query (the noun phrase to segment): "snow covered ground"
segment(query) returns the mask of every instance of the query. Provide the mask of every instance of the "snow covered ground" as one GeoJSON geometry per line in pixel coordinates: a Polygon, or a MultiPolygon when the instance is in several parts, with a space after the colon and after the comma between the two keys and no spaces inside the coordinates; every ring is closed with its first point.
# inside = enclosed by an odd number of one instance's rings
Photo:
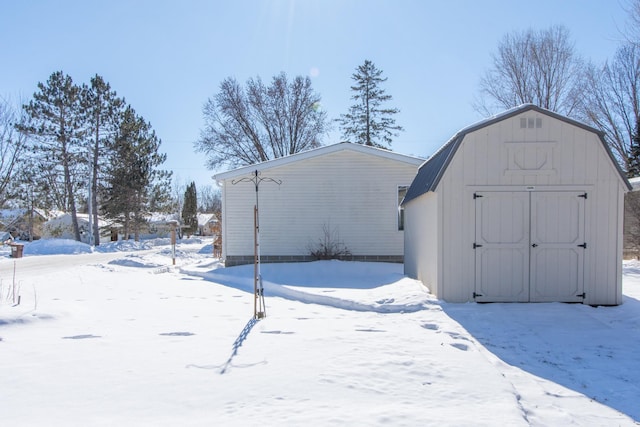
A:
{"type": "Polygon", "coordinates": [[[211,242],[192,240],[177,244],[175,266],[169,241],[108,244],[95,249],[69,241],[40,241],[26,245],[24,258],[12,260],[6,247],[0,255],[0,426],[232,426],[369,425],[408,426],[446,425],[627,426],[640,423],[640,262],[626,262],[624,268],[624,305],[617,307],[592,307],[574,304],[448,304],[433,299],[418,282],[402,276],[402,265],[329,261],[303,264],[263,265],[267,318],[253,321],[253,265],[225,269],[211,257],[211,242]],[[14,306],[14,288],[21,304],[14,306]]]}

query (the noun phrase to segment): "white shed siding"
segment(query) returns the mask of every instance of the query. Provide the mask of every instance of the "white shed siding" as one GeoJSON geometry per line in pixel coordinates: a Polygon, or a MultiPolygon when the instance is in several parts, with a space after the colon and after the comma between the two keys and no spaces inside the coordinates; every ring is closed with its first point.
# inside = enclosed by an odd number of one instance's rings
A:
{"type": "MultiPolygon", "coordinates": [[[[408,186],[415,175],[418,166],[383,157],[349,150],[342,150],[262,170],[261,177],[283,181],[280,185],[266,181],[260,184],[259,191],[261,255],[308,255],[310,246],[315,245],[323,236],[323,225],[339,232],[339,238],[353,255],[403,255],[403,232],[398,230],[398,205],[397,194],[398,186],[408,186]]],[[[255,203],[255,188],[252,183],[243,182],[232,185],[230,179],[224,179],[223,184],[224,201],[223,224],[225,236],[223,243],[225,256],[249,255],[253,253],[253,207],[255,203]]]]}
{"type": "Polygon", "coordinates": [[[442,254],[438,268],[439,280],[446,283],[443,294],[438,296],[448,301],[460,302],[471,300],[474,288],[475,259],[473,246],[475,225],[473,192],[485,189],[519,191],[556,191],[560,189],[587,191],[589,195],[585,208],[586,228],[584,233],[589,246],[585,253],[585,279],[586,303],[617,304],[621,302],[620,282],[621,278],[621,236],[624,184],[597,135],[574,125],[534,111],[527,111],[479,129],[466,135],[436,188],[443,236],[441,250],[442,254]],[[520,118],[542,118],[542,128],[520,128],[520,118]]]}
{"type": "Polygon", "coordinates": [[[438,195],[432,192],[410,202],[405,207],[405,219],[406,229],[412,231],[405,234],[405,274],[418,279],[424,283],[434,295],[439,296],[438,283],[438,261],[440,256],[438,251],[441,233],[438,224],[439,219],[438,212],[438,195]]]}

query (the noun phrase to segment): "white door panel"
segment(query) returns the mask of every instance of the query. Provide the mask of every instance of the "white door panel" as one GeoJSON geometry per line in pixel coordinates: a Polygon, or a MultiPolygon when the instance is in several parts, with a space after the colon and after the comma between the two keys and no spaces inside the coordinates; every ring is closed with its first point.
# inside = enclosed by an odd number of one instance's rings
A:
{"type": "Polygon", "coordinates": [[[529,260],[528,247],[529,241],[528,212],[529,206],[528,193],[514,192],[493,192],[482,194],[476,201],[476,239],[476,301],[529,301],[529,260]]]}
{"type": "Polygon", "coordinates": [[[585,200],[579,192],[540,192],[531,194],[531,301],[540,302],[550,301],[581,302],[583,290],[583,261],[585,248],[578,245],[584,245],[584,206],[585,200]]]}
{"type": "Polygon", "coordinates": [[[476,234],[475,239],[476,269],[475,300],[479,302],[524,302],[528,301],[539,302],[550,301],[581,302],[584,294],[583,285],[584,244],[584,204],[586,198],[577,192],[485,192],[476,194],[476,234]]]}

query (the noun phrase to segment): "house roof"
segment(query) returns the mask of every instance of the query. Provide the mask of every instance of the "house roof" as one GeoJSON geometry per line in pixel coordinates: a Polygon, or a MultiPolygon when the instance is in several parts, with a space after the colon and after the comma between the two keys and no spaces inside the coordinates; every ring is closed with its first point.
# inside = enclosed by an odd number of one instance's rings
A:
{"type": "Polygon", "coordinates": [[[524,104],[471,125],[459,131],[448,141],[431,157],[419,167],[418,173],[411,185],[402,203],[404,204],[430,191],[434,191],[456,152],[467,134],[528,111],[535,111],[578,127],[598,135],[600,140],[623,181],[629,190],[632,188],[604,139],[604,135],[601,131],[582,123],[532,104],[524,104]]]}
{"type": "Polygon", "coordinates": [[[628,180],[632,187],[632,191],[636,191],[640,190],[640,177],[633,177],[628,180]]]}
{"type": "Polygon", "coordinates": [[[203,226],[209,223],[210,222],[218,222],[218,220],[215,215],[216,214],[210,213],[197,213],[197,218],[198,224],[199,226],[203,226]]]}
{"type": "Polygon", "coordinates": [[[242,167],[214,175],[214,180],[219,181],[235,178],[247,175],[256,171],[261,171],[320,156],[341,151],[350,151],[363,153],[413,165],[418,166],[424,162],[424,159],[406,155],[400,154],[384,149],[346,142],[339,143],[326,146],[259,163],[252,165],[242,167]]]}

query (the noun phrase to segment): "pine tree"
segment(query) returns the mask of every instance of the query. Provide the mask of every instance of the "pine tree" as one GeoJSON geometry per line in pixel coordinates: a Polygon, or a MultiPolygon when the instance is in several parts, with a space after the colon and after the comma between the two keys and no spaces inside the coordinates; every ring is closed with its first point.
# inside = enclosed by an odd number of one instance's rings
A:
{"type": "Polygon", "coordinates": [[[157,168],[166,160],[166,154],[160,154],[158,150],[161,143],[152,129],[150,124],[136,114],[129,105],[123,114],[118,134],[111,149],[113,158],[108,169],[106,183],[103,193],[104,197],[103,206],[104,213],[107,218],[121,223],[124,229],[125,239],[133,232],[136,241],[139,240],[140,229],[144,225],[151,206],[158,198],[161,193],[168,194],[171,173],[157,168]]]}
{"type": "Polygon", "coordinates": [[[196,182],[192,182],[187,186],[184,197],[184,202],[181,215],[183,220],[183,224],[186,226],[185,231],[188,234],[193,234],[197,231],[198,227],[197,208],[197,195],[195,183],[196,182]]]}
{"type": "Polygon", "coordinates": [[[357,102],[349,108],[349,113],[341,115],[338,120],[344,139],[364,145],[380,147],[391,144],[393,136],[397,136],[399,131],[404,129],[395,123],[394,115],[400,111],[396,108],[384,108],[382,104],[392,99],[381,86],[388,78],[381,78],[382,72],[371,61],[365,60],[364,64],[358,67],[352,77],[356,84],[350,88],[354,92],[351,99],[357,102]]]}
{"type": "Polygon", "coordinates": [[[107,150],[117,132],[120,116],[124,107],[124,100],[117,97],[116,92],[111,89],[109,84],[105,82],[101,76],[95,75],[91,80],[89,86],[83,85],[82,94],[83,110],[89,148],[88,152],[90,156],[88,170],[90,191],[89,212],[92,216],[92,222],[93,230],[89,231],[93,234],[93,243],[98,246],[100,237],[98,222],[98,198],[100,178],[105,159],[108,159],[107,150]]]}
{"type": "Polygon", "coordinates": [[[31,143],[30,147],[33,169],[39,173],[34,178],[41,189],[47,188],[49,200],[56,202],[56,208],[71,213],[74,236],[76,240],[81,241],[80,231],[78,223],[76,201],[82,178],[81,171],[86,162],[86,153],[82,146],[83,135],[80,95],[80,88],[74,84],[70,76],[64,75],[61,70],[53,73],[45,84],[38,82],[38,90],[29,104],[24,106],[30,124],[18,128],[30,136],[31,143]]]}
{"type": "Polygon", "coordinates": [[[640,177],[640,118],[636,122],[636,127],[632,139],[630,146],[629,153],[627,161],[627,177],[629,178],[640,177]]]}

